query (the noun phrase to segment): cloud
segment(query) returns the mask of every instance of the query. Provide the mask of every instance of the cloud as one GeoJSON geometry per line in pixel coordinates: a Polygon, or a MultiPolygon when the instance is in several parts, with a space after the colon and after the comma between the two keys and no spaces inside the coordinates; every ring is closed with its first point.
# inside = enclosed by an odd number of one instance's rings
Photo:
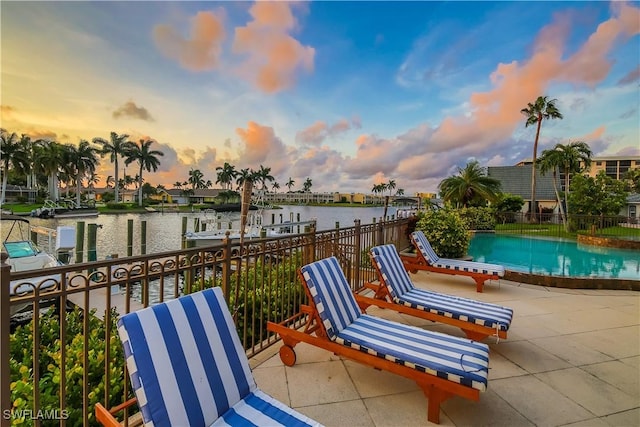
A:
{"type": "Polygon", "coordinates": [[[287,170],[290,165],[290,151],[280,138],[277,137],[273,128],[268,126],[264,126],[252,121],[247,124],[247,129],[237,128],[236,132],[243,144],[239,157],[238,164],[238,169],[249,168],[257,170],[261,164],[266,167],[271,167],[272,175],[277,175],[287,170]]]}
{"type": "Polygon", "coordinates": [[[300,68],[308,72],[313,71],[314,66],[315,48],[308,46],[304,46],[289,34],[295,27],[297,22],[292,12],[292,7],[300,4],[281,2],[256,2],[249,10],[253,20],[243,27],[236,27],[233,44],[233,52],[248,56],[240,68],[240,72],[255,84],[260,89],[267,93],[274,93],[291,87],[295,81],[296,73],[300,68]]]}
{"type": "Polygon", "coordinates": [[[225,32],[222,19],[212,12],[208,11],[201,11],[191,18],[190,33],[188,38],[184,37],[173,28],[164,24],[155,26],[153,32],[153,38],[158,49],[167,57],[176,61],[185,69],[197,72],[213,70],[218,67],[220,56],[222,52],[222,43],[225,38],[225,32]]]}
{"type": "Polygon", "coordinates": [[[631,71],[618,81],[618,85],[623,85],[635,82],[639,80],[640,80],[640,65],[631,71]]]}
{"type": "Polygon", "coordinates": [[[327,138],[339,135],[348,131],[353,127],[360,127],[359,121],[353,120],[350,123],[349,120],[342,118],[332,125],[330,125],[323,121],[317,121],[305,129],[296,133],[296,137],[295,138],[297,143],[304,146],[320,146],[327,138]]]}
{"type": "Polygon", "coordinates": [[[155,121],[146,108],[142,107],[138,107],[133,101],[128,101],[113,112],[112,115],[114,119],[118,119],[122,117],[125,117],[143,120],[153,122],[151,121],[155,121]]]}

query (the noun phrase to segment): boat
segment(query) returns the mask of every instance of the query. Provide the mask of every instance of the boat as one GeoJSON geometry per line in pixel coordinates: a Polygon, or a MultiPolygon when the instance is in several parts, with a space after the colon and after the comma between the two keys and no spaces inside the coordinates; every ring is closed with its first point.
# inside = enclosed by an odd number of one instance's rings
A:
{"type": "Polygon", "coordinates": [[[85,205],[77,205],[75,201],[69,199],[56,202],[50,200],[46,200],[41,208],[35,209],[31,211],[31,217],[36,217],[44,219],[53,218],[63,218],[86,217],[94,217],[99,215],[99,213],[95,206],[85,205]]]}
{"type": "MultiPolygon", "coordinates": [[[[221,213],[209,209],[204,211],[206,216],[199,221],[203,227],[203,231],[194,231],[185,233],[184,238],[192,247],[204,247],[219,244],[226,238],[228,233],[229,239],[234,243],[241,241],[241,231],[239,225],[240,217],[227,212],[221,213]]],[[[248,213],[247,225],[244,231],[244,241],[262,238],[271,238],[295,235],[304,232],[304,226],[315,224],[315,220],[295,222],[285,222],[278,224],[265,225],[262,221],[262,210],[248,213]]]]}
{"type": "MultiPolygon", "coordinates": [[[[12,273],[31,270],[42,270],[63,265],[62,258],[64,254],[69,254],[75,246],[75,228],[66,226],[59,226],[56,231],[55,253],[50,253],[41,249],[29,239],[31,232],[29,220],[21,216],[0,214],[0,219],[2,234],[2,246],[8,257],[6,262],[10,265],[12,273]]],[[[60,282],[60,274],[38,276],[28,281],[39,287],[40,292],[53,288],[60,282]]],[[[10,290],[10,295],[25,294],[33,291],[34,286],[17,280],[9,282],[10,290]]],[[[22,305],[12,305],[10,310],[12,316],[29,308],[32,304],[26,303],[22,305]]]]}
{"type": "MultiPolygon", "coordinates": [[[[227,203],[225,204],[212,204],[206,205],[206,210],[212,210],[218,212],[241,212],[241,203],[227,203]]],[[[259,210],[265,208],[252,203],[249,207],[249,210],[259,210]]]]}

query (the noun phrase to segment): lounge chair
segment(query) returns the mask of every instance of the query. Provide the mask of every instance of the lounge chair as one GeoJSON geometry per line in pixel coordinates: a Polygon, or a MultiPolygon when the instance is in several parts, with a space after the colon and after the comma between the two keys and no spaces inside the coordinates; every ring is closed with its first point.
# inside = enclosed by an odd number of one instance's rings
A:
{"type": "MultiPolygon", "coordinates": [[[[125,315],[118,322],[118,331],[123,344],[129,374],[145,425],[163,426],[260,425],[286,425],[305,426],[318,424],[261,391],[257,387],[220,288],[206,290],[125,315]]],[[[96,407],[96,417],[103,425],[121,426],[108,411],[99,403],[96,407]]],[[[116,410],[124,409],[121,404],[116,410]]]]}
{"type": "Polygon", "coordinates": [[[501,265],[468,261],[453,259],[441,258],[435,253],[428,240],[422,231],[415,231],[410,236],[412,242],[416,250],[415,256],[401,254],[401,258],[407,270],[414,273],[418,270],[424,270],[453,275],[461,275],[471,277],[476,283],[476,288],[477,292],[482,292],[484,283],[488,280],[497,280],[504,276],[505,270],[501,265]]]}
{"type": "Polygon", "coordinates": [[[365,296],[361,293],[356,294],[356,299],[361,308],[366,309],[369,305],[374,305],[436,322],[448,324],[461,328],[469,339],[481,340],[489,336],[505,339],[513,317],[513,309],[476,300],[468,299],[417,288],[413,284],[393,244],[370,248],[370,256],[378,273],[379,283],[366,283],[365,288],[373,290],[374,294],[373,298],[365,296]]]}
{"type": "Polygon", "coordinates": [[[279,334],[284,344],[280,350],[280,356],[285,365],[294,366],[296,358],[294,347],[298,342],[304,342],[330,351],[338,355],[375,368],[388,371],[416,381],[428,399],[428,421],[439,423],[440,403],[455,395],[479,401],[479,392],[486,390],[489,358],[489,350],[486,344],[447,335],[364,314],[358,306],[348,283],[335,257],[331,257],[304,266],[298,271],[310,304],[303,307],[301,313],[279,324],[269,322],[268,329],[279,334]]]}

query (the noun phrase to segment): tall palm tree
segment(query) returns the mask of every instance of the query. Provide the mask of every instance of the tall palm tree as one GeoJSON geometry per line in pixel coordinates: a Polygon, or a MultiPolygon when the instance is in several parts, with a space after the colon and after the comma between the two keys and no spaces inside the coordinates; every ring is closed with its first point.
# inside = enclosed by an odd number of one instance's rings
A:
{"type": "Polygon", "coordinates": [[[181,189],[183,184],[182,182],[178,181],[177,181],[172,185],[177,189],[181,189]]]}
{"type": "Polygon", "coordinates": [[[289,179],[285,185],[288,189],[290,193],[291,189],[291,186],[292,188],[295,184],[295,180],[293,180],[290,176],[289,179]]]}
{"type": "Polygon", "coordinates": [[[528,103],[527,107],[522,109],[521,113],[527,117],[525,127],[535,124],[537,126],[535,139],[533,149],[532,167],[531,188],[531,201],[530,206],[531,216],[531,220],[535,222],[536,216],[536,166],[537,150],[542,122],[549,119],[562,119],[563,115],[559,111],[556,106],[557,99],[551,99],[547,96],[539,96],[534,103],[528,103]]]}
{"type": "Polygon", "coordinates": [[[386,185],[386,189],[389,190],[389,195],[391,195],[392,190],[394,190],[396,188],[396,184],[395,180],[389,180],[389,181],[386,185]]]}
{"type": "Polygon", "coordinates": [[[543,150],[538,161],[538,168],[541,174],[545,176],[548,171],[552,171],[553,178],[552,182],[558,205],[560,209],[561,217],[565,230],[567,230],[567,220],[564,208],[557,187],[557,172],[561,166],[562,162],[562,150],[558,149],[559,144],[558,143],[554,149],[547,150],[543,150]]]}
{"type": "Polygon", "coordinates": [[[235,167],[227,162],[225,162],[223,166],[216,167],[217,174],[216,183],[221,184],[223,188],[228,190],[231,189],[233,180],[236,178],[237,172],[235,169],[235,167]]]}
{"type": "MultiPolygon", "coordinates": [[[[108,155],[115,168],[114,180],[117,184],[119,181],[119,173],[118,160],[120,156],[126,157],[133,144],[128,139],[130,135],[124,134],[119,135],[115,132],[110,132],[110,140],[106,140],[102,138],[97,137],[93,139],[93,143],[101,145],[100,153],[101,157],[108,155]]],[[[117,185],[115,187],[115,202],[119,203],[119,189],[117,185]]]]}
{"type": "Polygon", "coordinates": [[[72,145],[68,148],[69,152],[69,157],[70,163],[73,167],[75,175],[76,187],[76,205],[79,206],[81,202],[81,190],[82,180],[95,172],[98,163],[97,152],[98,150],[87,141],[82,139],[77,147],[72,145]]]}
{"type": "Polygon", "coordinates": [[[280,184],[276,181],[274,181],[272,185],[272,189],[275,194],[279,188],[280,190],[280,184]]]}
{"type": "Polygon", "coordinates": [[[305,192],[309,192],[311,191],[312,183],[312,179],[309,177],[308,176],[303,184],[303,191],[305,192]]]}
{"type": "Polygon", "coordinates": [[[48,188],[49,198],[53,200],[59,200],[59,195],[58,174],[60,171],[60,167],[64,162],[64,150],[62,145],[54,141],[45,141],[37,151],[36,158],[36,162],[42,173],[48,177],[48,188]]]}
{"type": "Polygon", "coordinates": [[[458,168],[458,175],[446,178],[439,183],[439,189],[444,201],[453,204],[457,207],[461,206],[466,207],[473,202],[479,202],[483,200],[492,201],[496,200],[499,193],[501,185],[499,181],[486,175],[486,170],[479,165],[478,161],[470,161],[464,168],[458,168]]]}
{"type": "Polygon", "coordinates": [[[267,188],[267,182],[272,182],[276,179],[271,175],[271,167],[265,167],[262,165],[260,165],[260,169],[257,171],[255,171],[255,181],[261,184],[261,189],[263,190],[267,188]]]}
{"type": "MultiPolygon", "coordinates": [[[[554,173],[554,189],[555,187],[555,170],[556,168],[562,171],[564,175],[564,206],[566,210],[566,219],[564,225],[568,232],[568,224],[569,210],[568,199],[570,188],[570,178],[572,174],[580,173],[589,168],[591,163],[592,151],[587,143],[580,141],[574,141],[566,145],[558,144],[551,150],[545,150],[542,154],[540,171],[548,171],[552,166],[554,173]],[[546,160],[542,165],[543,156],[546,160]]],[[[559,203],[562,209],[557,190],[556,194],[559,203]]]]}
{"type": "Polygon", "coordinates": [[[115,180],[113,176],[109,175],[106,179],[106,188],[108,189],[113,187],[111,186],[115,187],[115,180]]]}
{"type": "Polygon", "coordinates": [[[254,178],[255,172],[255,171],[248,169],[250,168],[246,168],[239,171],[236,176],[236,181],[237,189],[240,190],[243,186],[245,182],[254,178]]]}
{"type": "Polygon", "coordinates": [[[20,144],[23,146],[23,150],[25,154],[24,172],[27,177],[26,184],[28,189],[33,189],[37,187],[36,163],[35,164],[36,153],[39,146],[42,142],[40,139],[33,141],[28,135],[22,134],[20,140],[20,144]]]}
{"type": "Polygon", "coordinates": [[[8,178],[9,167],[21,169],[25,167],[26,159],[26,154],[15,132],[10,134],[4,129],[0,129],[0,156],[3,168],[2,171],[2,188],[0,198],[0,205],[4,203],[8,178]]]}
{"type": "Polygon", "coordinates": [[[204,177],[203,173],[198,169],[192,169],[189,171],[189,175],[188,184],[190,184],[192,190],[205,188],[205,184],[204,177]]]}
{"type": "Polygon", "coordinates": [[[151,144],[155,141],[148,139],[140,139],[138,143],[132,143],[130,148],[126,156],[125,165],[128,165],[133,162],[138,162],[139,167],[138,180],[138,202],[139,206],[142,206],[142,186],[143,180],[142,175],[144,170],[149,172],[157,170],[160,164],[159,156],[163,156],[165,154],[158,150],[151,149],[151,144]]]}

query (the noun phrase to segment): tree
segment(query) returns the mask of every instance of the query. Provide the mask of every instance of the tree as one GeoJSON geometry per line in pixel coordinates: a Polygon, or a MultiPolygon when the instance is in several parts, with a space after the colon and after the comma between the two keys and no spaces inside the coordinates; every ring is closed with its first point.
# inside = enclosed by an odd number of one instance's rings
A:
{"type": "Polygon", "coordinates": [[[543,174],[553,169],[553,184],[566,231],[568,231],[568,220],[569,214],[568,197],[570,190],[570,178],[571,174],[580,173],[590,167],[592,152],[587,144],[581,141],[575,141],[566,145],[558,144],[551,150],[544,150],[541,155],[539,169],[543,174]],[[564,200],[566,208],[566,214],[560,199],[556,184],[556,170],[563,170],[564,175],[565,185],[564,200]]]}
{"type": "Polygon", "coordinates": [[[640,168],[635,168],[627,171],[623,177],[627,186],[628,191],[631,192],[640,194],[640,168]]]}
{"type": "MultiPolygon", "coordinates": [[[[98,137],[93,139],[93,143],[101,145],[101,149],[99,152],[102,157],[108,155],[115,168],[114,180],[117,184],[119,181],[119,173],[118,160],[120,156],[126,157],[133,144],[133,143],[128,140],[129,135],[123,134],[119,135],[115,132],[111,132],[109,141],[98,137]]],[[[117,185],[115,187],[115,202],[117,203],[120,201],[119,196],[119,189],[117,185]]]]}
{"type": "Polygon", "coordinates": [[[54,141],[45,141],[36,152],[36,163],[40,169],[41,172],[48,177],[48,188],[49,198],[53,200],[59,200],[58,187],[58,174],[60,170],[60,166],[63,162],[63,152],[62,145],[54,141]]]}
{"type": "Polygon", "coordinates": [[[255,177],[254,182],[262,184],[262,190],[267,189],[267,182],[272,182],[276,179],[270,174],[272,168],[261,165],[259,171],[255,171],[255,177]]]}
{"type": "Polygon", "coordinates": [[[109,175],[106,179],[106,188],[108,189],[114,187],[115,187],[115,180],[113,176],[109,175]]]}
{"type": "Polygon", "coordinates": [[[405,194],[405,193],[404,189],[400,188],[396,191],[396,195],[401,196],[405,194]]]}
{"type": "Polygon", "coordinates": [[[568,200],[572,210],[578,214],[585,215],[598,215],[602,216],[611,215],[618,215],[623,207],[625,206],[628,193],[625,188],[625,184],[621,181],[608,177],[604,171],[600,171],[595,178],[586,176],[579,174],[574,176],[571,182],[571,191],[568,200]]]}
{"type": "Polygon", "coordinates": [[[178,181],[177,181],[172,185],[177,189],[181,189],[183,184],[182,182],[178,181]]]}
{"type": "Polygon", "coordinates": [[[240,190],[243,186],[245,182],[253,178],[253,177],[255,173],[254,171],[249,169],[250,168],[246,168],[241,170],[236,174],[236,179],[237,189],[240,190]]]}
{"type": "Polygon", "coordinates": [[[309,192],[311,191],[312,183],[312,179],[309,177],[308,176],[303,184],[303,192],[309,192]]]}
{"type": "Polygon", "coordinates": [[[128,165],[134,161],[139,163],[138,184],[138,202],[139,206],[142,206],[143,193],[142,184],[143,180],[142,175],[144,170],[149,172],[157,170],[160,164],[159,156],[163,156],[165,154],[158,150],[151,150],[151,144],[155,141],[148,139],[140,139],[138,143],[132,143],[126,157],[125,164],[128,165]]]}
{"type": "Polygon", "coordinates": [[[224,189],[230,190],[232,186],[233,181],[236,177],[238,172],[235,170],[235,166],[232,165],[227,162],[226,161],[222,167],[216,167],[217,175],[216,182],[222,185],[224,189]]]}
{"type": "Polygon", "coordinates": [[[272,185],[272,189],[275,194],[279,188],[280,190],[280,185],[279,183],[274,181],[272,185]]]}
{"type": "Polygon", "coordinates": [[[293,180],[290,176],[289,179],[285,185],[288,189],[290,193],[291,189],[291,186],[292,188],[295,184],[295,180],[293,180]]]}
{"type": "Polygon", "coordinates": [[[192,169],[194,168],[190,169],[189,174],[188,184],[190,184],[192,190],[205,188],[205,184],[204,177],[203,173],[198,169],[192,169]]]}
{"type": "Polygon", "coordinates": [[[4,129],[0,129],[0,156],[3,168],[2,173],[2,188],[0,198],[0,205],[4,203],[8,179],[9,169],[10,167],[19,168],[23,168],[26,163],[26,154],[24,151],[23,147],[18,140],[15,132],[10,134],[4,129]]]}
{"type": "Polygon", "coordinates": [[[89,144],[89,142],[85,140],[81,140],[78,147],[70,146],[69,149],[70,164],[72,164],[76,175],[76,205],[80,207],[81,199],[81,186],[83,178],[88,178],[95,173],[96,167],[98,163],[97,153],[97,149],[89,144]]]}
{"type": "Polygon", "coordinates": [[[521,113],[527,116],[525,127],[536,124],[536,134],[533,148],[532,167],[531,190],[531,201],[530,206],[531,220],[535,222],[536,216],[536,166],[537,150],[542,122],[544,119],[562,119],[563,117],[555,104],[558,100],[550,99],[546,96],[541,96],[533,103],[528,103],[527,107],[522,109],[521,113]]]}
{"type": "Polygon", "coordinates": [[[386,185],[386,189],[389,190],[389,195],[391,195],[392,190],[394,190],[396,188],[396,184],[395,180],[389,180],[389,181],[386,185]]]}
{"type": "Polygon", "coordinates": [[[470,161],[464,168],[458,168],[458,175],[446,178],[440,182],[439,187],[440,192],[445,202],[455,205],[457,207],[467,207],[470,205],[483,205],[485,201],[494,202],[500,192],[501,185],[499,181],[486,175],[486,170],[479,165],[478,161],[470,161]]]}

